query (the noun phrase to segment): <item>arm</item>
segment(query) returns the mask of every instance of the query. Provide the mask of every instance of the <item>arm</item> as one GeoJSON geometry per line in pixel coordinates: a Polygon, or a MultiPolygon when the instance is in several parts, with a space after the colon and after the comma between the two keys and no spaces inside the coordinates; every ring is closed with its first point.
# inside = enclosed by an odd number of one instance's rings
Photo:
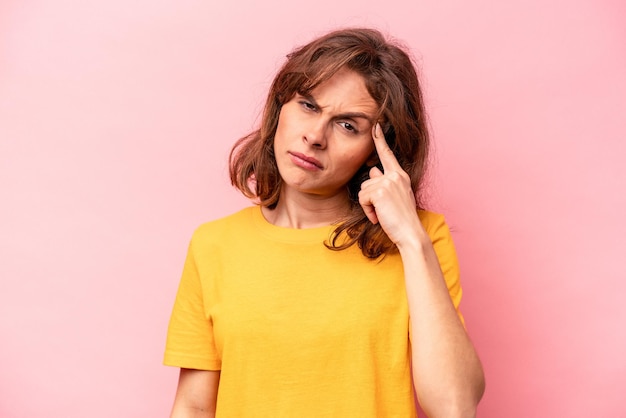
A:
{"type": "Polygon", "coordinates": [[[484,391],[484,377],[480,361],[452,303],[434,248],[417,215],[414,195],[407,175],[402,169],[386,143],[381,128],[377,124],[373,133],[375,145],[385,173],[374,167],[370,172],[370,179],[363,183],[359,198],[366,214],[373,223],[379,222],[391,240],[396,244],[403,262],[411,326],[412,346],[412,367],[415,389],[421,406],[429,417],[474,417],[477,405],[484,391]]]}
{"type": "Polygon", "coordinates": [[[431,417],[474,417],[477,405],[484,391],[484,377],[480,362],[452,302],[434,250],[429,238],[422,228],[415,228],[413,235],[417,240],[404,242],[398,246],[403,261],[409,309],[411,320],[413,378],[418,399],[425,412],[431,417]]]}
{"type": "Polygon", "coordinates": [[[217,395],[220,375],[220,371],[211,371],[187,369],[181,368],[177,390],[172,411],[170,418],[211,418],[215,417],[217,395]]]}

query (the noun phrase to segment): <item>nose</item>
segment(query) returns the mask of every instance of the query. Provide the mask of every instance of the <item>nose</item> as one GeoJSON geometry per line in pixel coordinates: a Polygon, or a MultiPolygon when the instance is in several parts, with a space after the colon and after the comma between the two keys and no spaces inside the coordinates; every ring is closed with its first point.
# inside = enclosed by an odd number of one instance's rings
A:
{"type": "Polygon", "coordinates": [[[327,123],[321,119],[315,121],[311,121],[307,128],[303,137],[304,142],[311,146],[315,148],[322,149],[326,148],[327,142],[327,123]]]}

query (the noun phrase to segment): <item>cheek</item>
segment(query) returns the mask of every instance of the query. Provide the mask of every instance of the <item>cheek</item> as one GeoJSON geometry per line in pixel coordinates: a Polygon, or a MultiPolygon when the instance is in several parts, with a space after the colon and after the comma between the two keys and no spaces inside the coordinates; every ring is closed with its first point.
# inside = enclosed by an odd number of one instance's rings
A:
{"type": "Polygon", "coordinates": [[[351,169],[349,170],[351,177],[355,173],[364,165],[371,159],[372,154],[374,151],[374,147],[368,147],[366,148],[360,148],[344,155],[344,161],[345,167],[349,167],[351,169]]]}
{"type": "Polygon", "coordinates": [[[350,157],[349,157],[354,164],[359,166],[359,167],[369,160],[371,156],[376,152],[372,143],[372,146],[360,147],[352,152],[350,157]]]}
{"type": "Polygon", "coordinates": [[[293,117],[290,117],[289,112],[283,109],[279,115],[276,131],[274,138],[274,148],[284,145],[287,139],[288,138],[293,135],[294,127],[293,128],[294,122],[293,117]]]}
{"type": "Polygon", "coordinates": [[[284,126],[279,123],[276,130],[273,141],[272,145],[275,153],[286,147],[286,142],[287,134],[286,136],[287,131],[284,126]]]}

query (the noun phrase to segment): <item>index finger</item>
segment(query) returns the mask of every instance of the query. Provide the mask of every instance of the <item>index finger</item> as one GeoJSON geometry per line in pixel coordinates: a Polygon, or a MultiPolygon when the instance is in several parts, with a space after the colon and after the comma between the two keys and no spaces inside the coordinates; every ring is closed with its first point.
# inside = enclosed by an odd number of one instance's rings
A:
{"type": "Polygon", "coordinates": [[[374,127],[372,135],[376,150],[384,170],[384,171],[391,170],[395,170],[402,169],[395,156],[393,152],[387,143],[381,128],[380,123],[376,123],[374,127]]]}

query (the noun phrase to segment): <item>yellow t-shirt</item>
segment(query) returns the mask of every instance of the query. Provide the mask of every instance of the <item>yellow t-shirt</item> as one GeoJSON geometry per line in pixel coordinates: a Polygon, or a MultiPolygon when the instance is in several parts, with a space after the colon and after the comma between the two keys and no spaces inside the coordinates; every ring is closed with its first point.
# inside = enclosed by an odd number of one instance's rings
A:
{"type": "MultiPolygon", "coordinates": [[[[385,256],[382,260],[367,260],[356,245],[344,251],[330,251],[324,245],[334,227],[294,229],[274,226],[265,220],[259,207],[250,207],[225,218],[201,225],[193,235],[170,322],[164,361],[165,365],[204,370],[221,370],[217,404],[217,417],[343,417],[416,417],[410,365],[409,315],[400,255],[385,256]]],[[[456,255],[449,231],[442,216],[429,212],[419,212],[420,218],[434,245],[454,304],[458,308],[461,296],[456,255]]]]}

